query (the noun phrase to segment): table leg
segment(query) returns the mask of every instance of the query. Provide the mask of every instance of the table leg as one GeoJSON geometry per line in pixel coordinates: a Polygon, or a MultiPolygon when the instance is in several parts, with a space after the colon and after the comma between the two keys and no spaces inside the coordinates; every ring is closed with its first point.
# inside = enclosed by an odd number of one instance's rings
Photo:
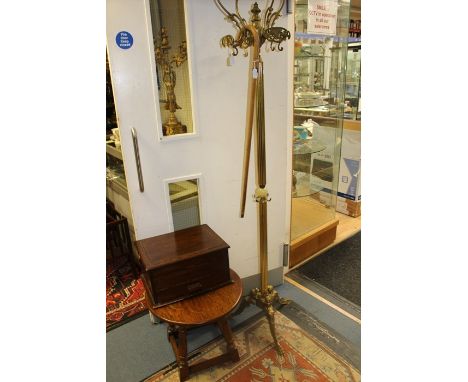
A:
{"type": "Polygon", "coordinates": [[[187,355],[187,330],[183,327],[178,327],[178,343],[179,361],[178,359],[179,367],[179,373],[181,382],[186,381],[189,377],[189,369],[187,355]]]}
{"type": "Polygon", "coordinates": [[[218,326],[225,339],[227,343],[227,351],[231,356],[231,360],[236,363],[240,359],[238,351],[235,346],[233,339],[232,331],[231,330],[227,321],[228,320],[224,318],[217,321],[218,326]]]}
{"type": "Polygon", "coordinates": [[[187,337],[186,328],[169,325],[168,328],[168,339],[173,349],[176,359],[178,365],[180,381],[182,382],[188,379],[189,375],[189,369],[187,355],[187,337]]]}

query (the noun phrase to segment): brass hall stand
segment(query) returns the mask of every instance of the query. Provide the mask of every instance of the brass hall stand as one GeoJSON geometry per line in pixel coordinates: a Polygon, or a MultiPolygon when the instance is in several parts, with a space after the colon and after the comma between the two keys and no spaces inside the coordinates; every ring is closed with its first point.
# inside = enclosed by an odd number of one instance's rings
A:
{"type": "Polygon", "coordinates": [[[288,304],[289,300],[280,298],[277,291],[268,283],[267,219],[267,204],[270,200],[266,186],[266,160],[264,98],[263,63],[260,52],[262,46],[266,41],[272,51],[282,51],[281,43],[291,36],[289,31],[281,27],[274,27],[274,23],[280,16],[285,0],[280,1],[278,8],[274,10],[275,0],[268,0],[263,11],[259,8],[257,1],[252,5],[250,10],[251,16],[248,23],[239,13],[238,0],[235,1],[235,13],[229,12],[223,5],[220,0],[213,0],[219,9],[234,26],[237,32],[235,37],[228,35],[221,38],[221,46],[229,48],[228,66],[232,56],[237,56],[239,47],[244,50],[244,56],[248,55],[246,48],[250,48],[250,59],[248,75],[248,87],[245,138],[241,193],[240,218],[244,217],[252,135],[254,131],[255,141],[256,186],[254,198],[257,203],[258,225],[258,246],[261,276],[261,289],[254,288],[241,308],[241,310],[253,302],[264,311],[268,319],[270,329],[277,351],[282,354],[276,335],[274,319],[275,311],[272,303],[288,304]],[[255,130],[252,129],[255,114],[255,130]]]}

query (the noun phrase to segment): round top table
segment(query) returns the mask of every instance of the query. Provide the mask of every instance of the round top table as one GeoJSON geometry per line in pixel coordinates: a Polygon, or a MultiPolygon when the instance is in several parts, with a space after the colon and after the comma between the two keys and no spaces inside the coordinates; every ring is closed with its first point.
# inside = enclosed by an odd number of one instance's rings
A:
{"type": "Polygon", "coordinates": [[[147,288],[146,291],[146,299],[148,308],[152,314],[168,324],[168,339],[174,351],[179,368],[179,376],[181,381],[188,380],[190,374],[227,361],[239,362],[239,355],[234,343],[232,333],[227,321],[227,317],[238,305],[242,297],[242,283],[238,275],[231,268],[230,272],[232,283],[206,293],[160,307],[155,307],[152,302],[147,288]],[[227,352],[219,356],[190,365],[188,364],[187,349],[187,330],[193,327],[209,324],[214,324],[218,326],[227,343],[227,352]]]}

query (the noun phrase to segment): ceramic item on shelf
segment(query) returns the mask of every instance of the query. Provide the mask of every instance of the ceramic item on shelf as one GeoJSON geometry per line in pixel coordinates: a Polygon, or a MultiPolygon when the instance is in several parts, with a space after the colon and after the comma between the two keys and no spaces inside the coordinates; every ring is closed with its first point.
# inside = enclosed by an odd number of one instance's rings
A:
{"type": "Polygon", "coordinates": [[[294,140],[303,140],[308,138],[309,137],[307,128],[306,128],[302,126],[294,126],[294,140]]]}
{"type": "Polygon", "coordinates": [[[302,127],[306,128],[309,133],[310,136],[313,136],[313,132],[314,128],[317,128],[321,126],[316,122],[311,119],[308,119],[302,123],[302,127]]]}

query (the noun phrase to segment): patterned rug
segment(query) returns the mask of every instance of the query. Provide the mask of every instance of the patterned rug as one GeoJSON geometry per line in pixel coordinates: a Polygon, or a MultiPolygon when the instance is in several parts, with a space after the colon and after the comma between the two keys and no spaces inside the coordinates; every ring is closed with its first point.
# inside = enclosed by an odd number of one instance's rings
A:
{"type": "Polygon", "coordinates": [[[113,329],[129,321],[139,317],[144,314],[147,310],[145,302],[144,286],[140,278],[135,278],[132,269],[125,256],[120,256],[113,260],[109,259],[106,263],[106,331],[113,329]]]}
{"type": "MultiPolygon", "coordinates": [[[[241,358],[239,362],[233,364],[229,362],[191,375],[190,381],[196,382],[207,381],[243,381],[261,382],[265,381],[278,382],[321,382],[325,381],[348,382],[355,382],[360,381],[360,372],[348,362],[315,337],[309,334],[280,312],[276,312],[276,325],[279,343],[284,352],[284,356],[279,356],[273,347],[267,319],[263,315],[234,333],[235,342],[241,358]]],[[[224,340],[219,339],[200,349],[190,362],[211,358],[224,352],[226,346],[224,340]]],[[[174,382],[179,381],[177,368],[172,365],[147,378],[145,382],[174,382]]]]}

